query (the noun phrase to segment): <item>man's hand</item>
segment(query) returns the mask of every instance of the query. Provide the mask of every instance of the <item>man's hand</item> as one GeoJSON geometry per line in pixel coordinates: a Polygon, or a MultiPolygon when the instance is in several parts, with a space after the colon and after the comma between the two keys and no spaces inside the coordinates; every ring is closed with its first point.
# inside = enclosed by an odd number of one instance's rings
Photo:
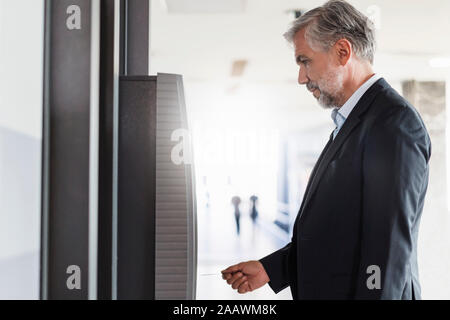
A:
{"type": "Polygon", "coordinates": [[[243,294],[244,293],[250,292],[261,287],[270,281],[270,280],[262,264],[258,261],[250,261],[246,262],[242,262],[238,264],[231,266],[226,269],[221,271],[222,273],[222,278],[227,281],[227,283],[231,285],[233,289],[237,289],[239,293],[243,294]]]}

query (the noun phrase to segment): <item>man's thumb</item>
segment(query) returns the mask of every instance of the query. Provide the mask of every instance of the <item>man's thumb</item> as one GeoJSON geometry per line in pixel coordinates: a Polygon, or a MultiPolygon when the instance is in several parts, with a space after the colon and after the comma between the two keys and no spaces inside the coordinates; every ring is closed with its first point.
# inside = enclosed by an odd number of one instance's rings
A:
{"type": "Polygon", "coordinates": [[[224,270],[221,271],[224,273],[228,273],[232,272],[233,273],[241,270],[242,268],[242,263],[238,263],[240,264],[233,265],[224,270]]]}

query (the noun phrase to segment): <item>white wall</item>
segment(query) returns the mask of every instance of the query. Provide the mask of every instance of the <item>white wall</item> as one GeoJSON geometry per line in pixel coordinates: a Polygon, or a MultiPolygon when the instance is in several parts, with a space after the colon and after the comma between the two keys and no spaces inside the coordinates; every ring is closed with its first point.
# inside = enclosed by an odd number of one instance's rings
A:
{"type": "Polygon", "coordinates": [[[0,0],[0,299],[39,299],[39,261],[40,239],[40,193],[42,106],[43,30],[43,0],[0,0]]]}

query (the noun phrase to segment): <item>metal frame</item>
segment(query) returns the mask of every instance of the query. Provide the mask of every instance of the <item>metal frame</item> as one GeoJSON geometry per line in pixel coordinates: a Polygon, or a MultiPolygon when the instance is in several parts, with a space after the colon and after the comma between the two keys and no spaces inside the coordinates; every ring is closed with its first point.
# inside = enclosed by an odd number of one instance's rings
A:
{"type": "MultiPolygon", "coordinates": [[[[119,109],[119,76],[142,76],[156,82],[156,77],[147,77],[149,70],[149,20],[150,0],[45,0],[45,28],[42,171],[41,276],[41,286],[40,295],[42,299],[116,299],[120,297],[119,288],[119,190],[120,162],[124,159],[121,151],[119,113],[124,112],[119,109]],[[67,10],[69,5],[77,5],[81,8],[82,30],[68,30],[66,26],[67,10]],[[68,290],[65,282],[69,276],[66,272],[67,265],[79,265],[81,269],[81,289],[68,290]]],[[[154,298],[155,279],[148,278],[149,287],[141,292],[141,298],[154,298]]],[[[155,230],[145,238],[155,236],[155,230]]],[[[156,113],[152,121],[156,122],[156,113]]]]}

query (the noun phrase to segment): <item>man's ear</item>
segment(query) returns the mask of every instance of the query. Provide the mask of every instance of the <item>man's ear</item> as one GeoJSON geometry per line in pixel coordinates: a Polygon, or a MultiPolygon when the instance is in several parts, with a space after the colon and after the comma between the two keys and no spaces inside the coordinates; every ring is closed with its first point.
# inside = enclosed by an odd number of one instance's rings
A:
{"type": "Polygon", "coordinates": [[[335,43],[334,48],[337,58],[339,62],[342,66],[346,64],[352,55],[352,44],[347,39],[343,38],[341,39],[340,39],[335,43]]]}

